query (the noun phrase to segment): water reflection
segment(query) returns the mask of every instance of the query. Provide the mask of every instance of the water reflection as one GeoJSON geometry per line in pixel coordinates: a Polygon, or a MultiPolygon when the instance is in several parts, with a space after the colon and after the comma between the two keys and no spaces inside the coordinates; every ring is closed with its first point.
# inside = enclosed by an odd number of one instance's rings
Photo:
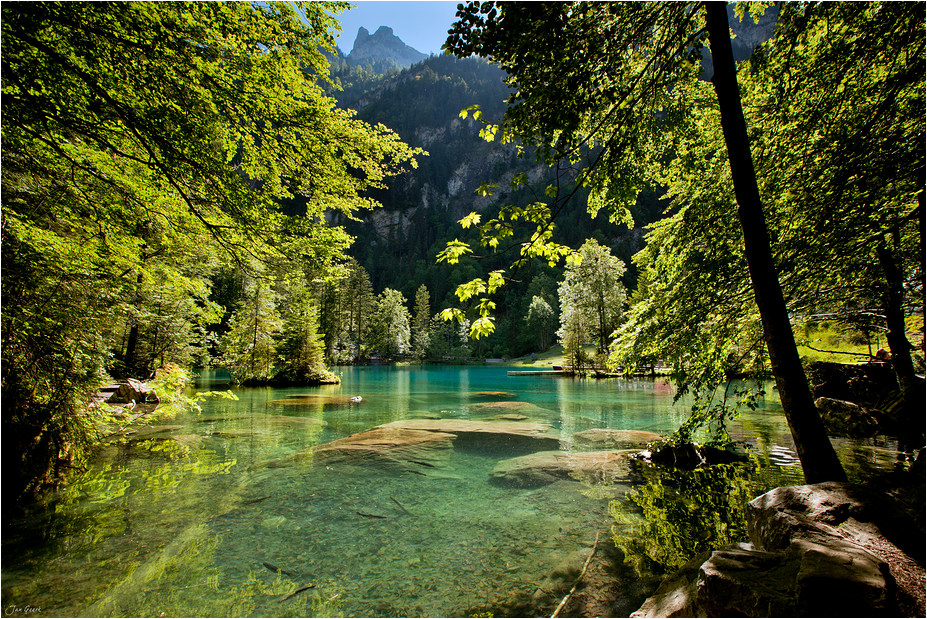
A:
{"type": "Polygon", "coordinates": [[[610,502],[609,511],[615,521],[612,531],[616,545],[624,552],[625,558],[642,575],[676,570],[701,552],[718,548],[723,545],[746,540],[745,504],[754,498],[777,486],[804,483],[801,471],[795,468],[772,469],[761,467],[759,460],[753,457],[747,464],[719,465],[688,471],[667,471],[641,462],[636,471],[645,481],[636,485],[623,499],[610,502]]]}

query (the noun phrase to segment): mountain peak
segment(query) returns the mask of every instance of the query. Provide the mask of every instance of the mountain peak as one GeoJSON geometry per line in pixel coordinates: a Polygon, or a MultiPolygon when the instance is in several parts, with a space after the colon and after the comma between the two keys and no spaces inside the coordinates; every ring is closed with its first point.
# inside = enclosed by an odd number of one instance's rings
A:
{"type": "Polygon", "coordinates": [[[407,45],[398,37],[394,34],[392,28],[381,25],[373,35],[364,27],[359,27],[352,51],[347,58],[358,64],[371,64],[384,61],[390,61],[396,65],[403,68],[425,59],[428,56],[407,45]]]}

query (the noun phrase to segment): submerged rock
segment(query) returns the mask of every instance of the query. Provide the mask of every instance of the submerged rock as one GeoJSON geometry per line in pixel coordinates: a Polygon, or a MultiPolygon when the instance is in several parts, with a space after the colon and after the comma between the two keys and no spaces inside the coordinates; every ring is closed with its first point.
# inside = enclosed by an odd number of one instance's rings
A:
{"type": "Polygon", "coordinates": [[[644,451],[637,454],[636,459],[684,470],[689,470],[717,464],[727,464],[745,461],[747,456],[740,453],[708,446],[701,446],[690,443],[683,443],[677,445],[669,444],[660,445],[651,450],[644,451]]]}
{"type": "Polygon", "coordinates": [[[249,438],[266,435],[265,431],[253,429],[232,428],[228,429],[217,430],[212,433],[213,436],[217,436],[223,438],[230,439],[249,438]]]}
{"type": "Polygon", "coordinates": [[[343,464],[357,466],[370,466],[380,470],[385,466],[397,468],[400,472],[410,468],[414,470],[434,468],[447,461],[454,437],[451,433],[395,428],[377,428],[313,447],[285,457],[263,462],[261,466],[269,468],[281,468],[300,463],[318,465],[343,464]]]}
{"type": "Polygon", "coordinates": [[[516,421],[480,419],[474,420],[452,419],[406,419],[379,426],[380,429],[403,429],[454,434],[454,447],[482,450],[503,449],[507,451],[539,451],[559,448],[559,438],[549,424],[533,421],[516,421]]]}
{"type": "Polygon", "coordinates": [[[515,413],[506,413],[489,417],[481,418],[481,420],[492,421],[524,421],[530,419],[530,418],[524,415],[519,414],[515,413]]]}
{"type": "Polygon", "coordinates": [[[710,557],[710,553],[702,553],[685,564],[676,572],[665,579],[651,596],[647,598],[639,609],[629,616],[634,617],[706,617],[705,611],[700,612],[696,605],[697,583],[700,569],[703,563],[710,557]]]}
{"type": "Polygon", "coordinates": [[[466,407],[471,414],[486,416],[506,414],[520,414],[538,417],[550,412],[532,403],[517,401],[498,401],[496,402],[474,403],[466,407]]]}
{"type": "Polygon", "coordinates": [[[322,444],[286,457],[264,462],[260,466],[272,468],[286,467],[301,462],[327,465],[335,463],[359,466],[376,465],[396,465],[405,470],[431,475],[431,470],[447,461],[452,447],[477,449],[483,451],[501,449],[507,453],[546,450],[559,447],[559,440],[550,425],[541,422],[444,419],[407,419],[390,423],[328,443],[322,444]]]}
{"type": "Polygon", "coordinates": [[[628,456],[634,451],[614,451],[579,452],[546,451],[500,461],[490,474],[490,480],[493,484],[526,488],[543,486],[563,479],[589,481],[600,484],[611,484],[628,480],[629,472],[628,456]]]}
{"type": "Polygon", "coordinates": [[[884,416],[884,413],[873,411],[852,402],[825,397],[821,397],[814,401],[829,435],[862,438],[873,437],[879,430],[878,416],[884,416]]]}
{"type": "Polygon", "coordinates": [[[316,464],[344,463],[357,465],[370,464],[394,464],[406,467],[410,462],[415,465],[431,468],[447,461],[454,436],[448,433],[428,431],[396,427],[380,427],[312,448],[307,455],[316,464]]]}
{"type": "Polygon", "coordinates": [[[286,398],[273,400],[273,404],[301,406],[335,406],[356,404],[352,397],[338,395],[318,394],[301,394],[290,396],[286,398]]]}
{"type": "Polygon", "coordinates": [[[615,430],[595,428],[573,434],[575,445],[593,447],[600,449],[628,449],[646,447],[649,443],[659,440],[665,437],[652,432],[637,430],[615,430]]]}
{"type": "Polygon", "coordinates": [[[517,397],[517,394],[504,391],[479,391],[468,394],[470,397],[481,398],[513,399],[517,397]]]}
{"type": "Polygon", "coordinates": [[[169,433],[185,428],[181,425],[165,425],[147,425],[139,426],[124,432],[124,434],[133,436],[135,438],[148,437],[153,435],[169,433]]]}
{"type": "Polygon", "coordinates": [[[876,495],[847,483],[830,482],[812,485],[777,488],[748,503],[747,524],[751,543],[729,545],[695,560],[666,580],[632,617],[712,616],[890,616],[899,614],[899,601],[904,601],[908,614],[924,615],[923,596],[910,607],[909,596],[897,596],[896,576],[916,582],[902,588],[924,591],[923,551],[925,538],[922,526],[884,494],[876,495]]]}
{"type": "Polygon", "coordinates": [[[274,425],[281,425],[295,427],[308,427],[323,426],[327,423],[322,419],[312,417],[308,417],[281,415],[271,415],[260,418],[262,422],[274,425]]]}

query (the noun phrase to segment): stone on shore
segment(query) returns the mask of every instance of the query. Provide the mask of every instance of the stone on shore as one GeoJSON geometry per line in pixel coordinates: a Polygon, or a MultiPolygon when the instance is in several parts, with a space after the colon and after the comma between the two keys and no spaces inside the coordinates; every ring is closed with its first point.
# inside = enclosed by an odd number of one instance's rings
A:
{"type": "Polygon", "coordinates": [[[715,616],[830,616],[834,617],[924,615],[924,527],[886,494],[876,495],[852,484],[828,482],[812,485],[776,488],[748,503],[747,524],[751,543],[733,544],[693,560],[677,573],[670,576],[632,617],[715,616]]]}
{"type": "Polygon", "coordinates": [[[128,403],[140,404],[149,402],[154,403],[159,402],[159,398],[153,386],[149,383],[130,378],[124,383],[120,383],[112,394],[105,402],[113,404],[128,403]]]}

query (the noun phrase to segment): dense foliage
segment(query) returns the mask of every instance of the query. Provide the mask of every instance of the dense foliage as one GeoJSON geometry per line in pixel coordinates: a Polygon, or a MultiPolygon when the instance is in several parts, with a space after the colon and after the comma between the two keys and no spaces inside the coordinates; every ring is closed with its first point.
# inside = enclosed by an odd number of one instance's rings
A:
{"type": "MultiPolygon", "coordinates": [[[[236,271],[249,282],[231,325],[233,334],[260,323],[262,335],[273,336],[277,327],[272,289],[282,274],[311,281],[326,276],[351,239],[342,229],[330,226],[321,215],[330,210],[348,215],[378,204],[365,193],[405,167],[415,153],[386,128],[358,121],[322,92],[328,67],[322,49],[333,49],[334,14],[347,6],[340,3],[273,4],[227,3],[46,3],[7,3],[3,7],[3,144],[3,419],[5,468],[19,477],[4,486],[14,494],[54,477],[79,461],[94,432],[94,418],[82,410],[105,374],[146,376],[163,362],[193,363],[209,352],[209,327],[239,303],[217,303],[212,285],[223,269],[236,271]],[[295,217],[280,207],[283,202],[299,204],[295,217]]],[[[255,337],[253,328],[247,364],[259,376],[272,346],[255,337]]],[[[237,342],[225,348],[244,360],[237,342]]]]}
{"type": "MultiPolygon", "coordinates": [[[[625,370],[670,365],[679,393],[711,394],[732,377],[776,375],[793,430],[815,417],[791,327],[837,324],[864,342],[884,333],[912,430],[922,433],[923,383],[915,376],[924,354],[905,335],[905,319],[924,306],[924,6],[916,3],[808,3],[777,6],[765,29],[751,25],[770,3],[738,4],[749,44],[734,38],[739,67],[719,61],[733,9],[697,3],[470,3],[461,6],[444,54],[401,71],[354,65],[332,45],[340,3],[7,3],[3,8],[3,428],[9,445],[3,461],[21,477],[6,486],[14,493],[39,487],[81,461],[100,423],[86,408],[94,389],[110,378],[151,376],[162,366],[220,365],[241,383],[319,384],[338,380],[326,366],[379,358],[430,361],[519,356],[562,343],[568,363],[625,370]],[[730,130],[734,108],[743,110],[742,136],[730,130]]],[[[699,398],[687,428],[734,414],[730,406],[699,398]]]]}
{"type": "MultiPolygon", "coordinates": [[[[608,208],[614,221],[627,221],[627,207],[647,182],[665,187],[674,205],[635,261],[641,270],[630,318],[619,337],[614,362],[627,368],[670,360],[683,388],[709,394],[730,375],[770,366],[807,476],[813,480],[844,478],[841,467],[827,439],[799,361],[791,323],[796,311],[852,315],[862,300],[868,314],[879,300],[896,371],[909,414],[920,416],[909,344],[904,334],[905,280],[920,288],[917,263],[904,257],[905,228],[922,209],[924,39],[916,24],[923,20],[923,7],[872,3],[859,5],[816,3],[783,7],[774,38],[736,76],[725,5],[714,3],[514,3],[472,2],[461,6],[446,47],[455,53],[485,56],[505,70],[513,90],[503,121],[483,128],[484,137],[535,145],[542,160],[589,189],[589,213],[608,208]],[[711,84],[699,81],[702,46],[707,45],[714,73],[711,84]],[[898,156],[892,171],[861,163],[898,156]]],[[[514,221],[531,221],[537,228],[513,267],[529,257],[576,260],[575,254],[554,240],[550,230],[572,188],[559,173],[544,199],[527,207],[505,206],[487,223],[476,213],[461,220],[463,227],[480,226],[481,246],[496,247],[510,235],[514,221]]],[[[461,301],[475,301],[481,318],[472,324],[475,336],[492,331],[493,293],[505,282],[506,272],[498,269],[457,289],[461,301]]],[[[452,263],[474,251],[468,242],[450,242],[439,257],[452,263]]],[[[738,7],[738,11],[762,13],[766,2],[738,7]]]]}

